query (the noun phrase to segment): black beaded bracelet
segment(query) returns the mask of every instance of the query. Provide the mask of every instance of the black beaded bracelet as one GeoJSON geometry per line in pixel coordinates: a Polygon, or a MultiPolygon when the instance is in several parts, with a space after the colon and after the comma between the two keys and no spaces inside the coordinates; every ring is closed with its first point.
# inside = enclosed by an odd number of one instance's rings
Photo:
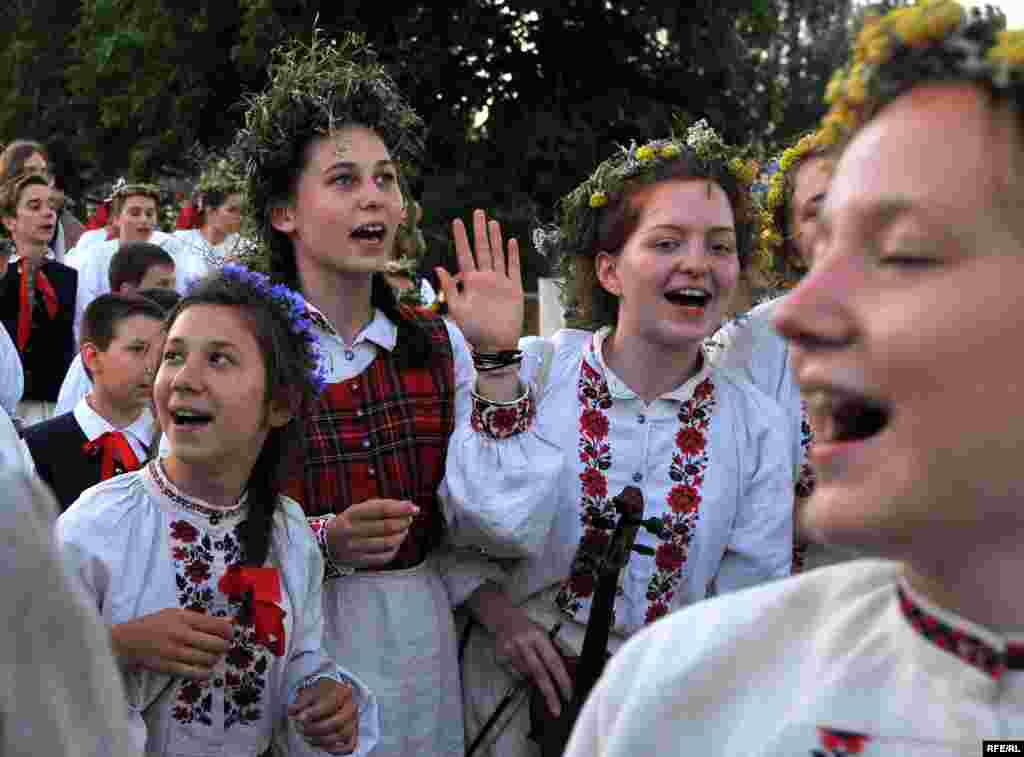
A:
{"type": "Polygon", "coordinates": [[[475,368],[481,372],[485,372],[492,371],[511,366],[520,364],[522,360],[522,350],[504,350],[497,353],[473,352],[473,360],[475,368]]]}

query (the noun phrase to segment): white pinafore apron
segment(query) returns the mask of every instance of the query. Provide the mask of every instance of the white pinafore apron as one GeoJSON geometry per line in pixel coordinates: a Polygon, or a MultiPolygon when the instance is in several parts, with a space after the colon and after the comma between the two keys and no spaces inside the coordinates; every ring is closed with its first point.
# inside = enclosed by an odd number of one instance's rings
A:
{"type": "Polygon", "coordinates": [[[363,571],[329,580],[324,584],[323,601],[325,626],[324,647],[327,654],[361,678],[377,698],[381,720],[381,740],[372,757],[463,757],[464,751],[461,692],[454,621],[450,602],[434,559],[430,558],[414,568],[389,571],[363,571]]]}

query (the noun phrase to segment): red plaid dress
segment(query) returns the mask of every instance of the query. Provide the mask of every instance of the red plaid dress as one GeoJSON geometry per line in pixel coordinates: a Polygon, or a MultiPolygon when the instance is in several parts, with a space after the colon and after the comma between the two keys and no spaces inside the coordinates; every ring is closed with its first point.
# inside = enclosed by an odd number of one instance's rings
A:
{"type": "Polygon", "coordinates": [[[375,498],[410,500],[420,508],[408,538],[386,570],[417,566],[441,541],[444,523],[436,492],[444,475],[448,441],[454,429],[455,399],[454,356],[444,321],[430,312],[403,307],[405,316],[415,318],[431,337],[432,350],[426,367],[404,370],[397,365],[394,352],[382,348],[365,373],[328,386],[313,414],[306,419],[304,469],[289,485],[287,493],[299,502],[309,518],[341,513],[351,505],[375,498]]]}

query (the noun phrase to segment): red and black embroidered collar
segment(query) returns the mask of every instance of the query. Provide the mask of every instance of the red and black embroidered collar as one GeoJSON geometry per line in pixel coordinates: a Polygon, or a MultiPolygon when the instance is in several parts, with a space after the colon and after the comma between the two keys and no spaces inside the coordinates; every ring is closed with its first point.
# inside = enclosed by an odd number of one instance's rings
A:
{"type": "Polygon", "coordinates": [[[1024,640],[1007,641],[1003,650],[964,629],[957,628],[923,607],[903,584],[897,587],[901,611],[909,623],[920,635],[945,651],[956,656],[966,663],[980,669],[997,681],[1009,670],[1024,670],[1024,640]]]}

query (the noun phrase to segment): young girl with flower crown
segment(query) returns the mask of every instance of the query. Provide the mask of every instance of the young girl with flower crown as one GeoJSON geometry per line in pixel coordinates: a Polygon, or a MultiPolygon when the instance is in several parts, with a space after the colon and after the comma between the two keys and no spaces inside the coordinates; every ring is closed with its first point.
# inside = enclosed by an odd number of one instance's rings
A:
{"type": "MultiPolygon", "coordinates": [[[[322,398],[304,420],[304,458],[288,490],[304,507],[329,567],[324,591],[325,647],[330,655],[350,663],[382,703],[382,741],[375,756],[461,755],[464,749],[457,647],[452,609],[488,576],[500,577],[500,570],[478,558],[447,551],[439,488],[454,427],[469,422],[475,373],[469,347],[459,328],[427,310],[400,305],[383,273],[407,210],[400,184],[400,165],[418,154],[421,122],[358,37],[330,44],[315,37],[311,45],[295,44],[277,52],[268,90],[253,99],[235,148],[248,171],[249,207],[269,258],[255,261],[269,269],[275,278],[301,290],[322,345],[328,385],[322,398]]],[[[492,286],[489,306],[473,314],[475,346],[483,347],[519,336],[522,298],[518,267],[502,287],[492,286]],[[510,319],[497,316],[509,305],[520,310],[510,319]]]]}
{"type": "Polygon", "coordinates": [[[154,387],[156,411],[171,451],[139,471],[112,478],[86,491],[58,521],[58,541],[71,569],[112,629],[113,646],[124,671],[129,703],[148,755],[262,755],[274,740],[290,754],[368,754],[377,739],[377,712],[368,689],[343,671],[322,651],[322,558],[297,504],[279,493],[299,419],[321,388],[316,342],[302,298],[283,287],[272,287],[266,277],[233,265],[197,283],[171,315],[163,358],[154,387]]]}
{"type": "MultiPolygon", "coordinates": [[[[813,491],[813,472],[807,458],[807,450],[814,437],[796,380],[788,346],[773,325],[774,313],[786,301],[783,295],[762,303],[724,326],[712,340],[721,349],[714,359],[717,364],[745,378],[779,403],[788,416],[797,467],[794,497],[796,508],[793,571],[798,572],[851,558],[855,554],[839,548],[809,543],[799,529],[799,514],[802,504],[813,491]]],[[[839,148],[828,141],[828,132],[816,131],[804,136],[779,156],[776,170],[770,181],[764,209],[764,227],[759,238],[760,254],[770,270],[763,283],[780,290],[792,289],[811,265],[815,241],[819,233],[819,216],[839,148]]]]}
{"type": "MultiPolygon", "coordinates": [[[[516,681],[508,666],[538,685],[552,714],[560,713],[573,684],[560,653],[579,654],[594,599],[598,565],[618,519],[612,499],[630,485],[642,491],[645,517],[660,522],[660,536],[643,533],[637,539],[654,554],[633,556],[622,575],[609,646],[612,652],[631,634],[678,608],[705,598],[790,574],[793,466],[780,408],[760,391],[709,364],[701,344],[719,324],[749,253],[755,216],[746,186],[752,169],[701,122],[682,139],[659,140],[612,157],[563,201],[559,229],[538,236],[538,241],[562,255],[570,317],[579,328],[562,330],[550,340],[524,340],[522,366],[497,367],[488,374],[526,389],[532,405],[527,416],[510,418],[505,397],[477,397],[472,423],[452,443],[446,479],[455,540],[479,544],[496,557],[523,558],[511,565],[504,585],[484,584],[467,602],[480,625],[472,629],[465,652],[463,675],[468,739],[478,735],[516,681]],[[473,435],[490,437],[489,449],[482,453],[473,435]],[[561,627],[553,644],[550,629],[561,627]]],[[[505,257],[496,234],[477,237],[475,259],[463,235],[458,246],[463,288],[442,276],[453,319],[470,321],[490,277],[504,273],[505,257]]],[[[529,741],[529,707],[507,706],[484,738],[477,754],[531,755],[539,748],[529,741]]]]}

